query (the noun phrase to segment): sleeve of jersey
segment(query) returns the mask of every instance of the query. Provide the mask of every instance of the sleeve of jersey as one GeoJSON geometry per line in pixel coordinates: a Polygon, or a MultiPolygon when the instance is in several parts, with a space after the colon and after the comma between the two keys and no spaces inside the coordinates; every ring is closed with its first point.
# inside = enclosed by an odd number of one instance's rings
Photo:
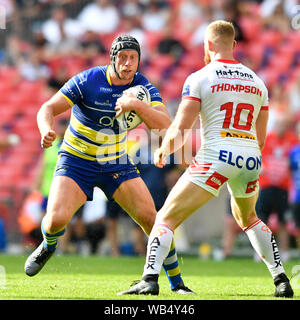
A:
{"type": "Polygon", "coordinates": [[[191,74],[186,80],[183,86],[182,93],[182,99],[186,99],[195,100],[201,102],[200,91],[200,81],[195,81],[194,77],[191,74]]]}
{"type": "Polygon", "coordinates": [[[161,95],[159,91],[155,86],[150,83],[149,83],[145,85],[148,90],[150,94],[151,100],[151,107],[164,106],[161,95]]]}
{"type": "Polygon", "coordinates": [[[269,105],[268,92],[266,87],[263,92],[263,95],[261,109],[259,110],[264,111],[268,111],[269,109],[269,105]]]}
{"type": "Polygon", "coordinates": [[[64,96],[71,106],[75,104],[76,104],[83,99],[83,94],[84,84],[86,81],[85,77],[83,73],[81,73],[77,75],[68,80],[60,90],[63,96],[64,96]]]}

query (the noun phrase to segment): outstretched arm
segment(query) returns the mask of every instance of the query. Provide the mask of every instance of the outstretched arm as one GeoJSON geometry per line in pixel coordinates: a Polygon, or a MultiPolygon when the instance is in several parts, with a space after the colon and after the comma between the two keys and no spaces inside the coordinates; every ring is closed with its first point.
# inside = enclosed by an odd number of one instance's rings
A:
{"type": "Polygon", "coordinates": [[[187,130],[192,128],[197,118],[200,111],[201,104],[198,100],[187,99],[183,99],[180,104],[175,118],[173,122],[170,126],[163,140],[162,144],[160,148],[156,150],[154,157],[154,162],[157,167],[161,167],[165,166],[166,158],[168,155],[173,153],[182,147],[186,141],[188,134],[187,130]]]}

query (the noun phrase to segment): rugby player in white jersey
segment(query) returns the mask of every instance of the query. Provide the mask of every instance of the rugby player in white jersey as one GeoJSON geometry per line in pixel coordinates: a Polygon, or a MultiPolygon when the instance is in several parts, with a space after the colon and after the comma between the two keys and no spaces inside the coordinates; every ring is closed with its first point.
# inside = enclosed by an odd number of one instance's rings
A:
{"type": "MultiPolygon", "coordinates": [[[[71,78],[51,99],[43,104],[38,113],[37,120],[41,135],[41,144],[43,148],[50,148],[56,137],[54,129],[54,117],[72,108],[71,119],[60,150],[48,200],[47,211],[41,225],[44,240],[40,245],[27,259],[25,265],[25,271],[28,276],[35,276],[55,252],[59,237],[64,234],[66,226],[76,211],[88,200],[92,200],[94,187],[97,186],[103,190],[109,200],[114,200],[139,224],[146,234],[150,233],[155,220],[156,212],[154,202],[149,191],[141,178],[137,169],[130,159],[127,153],[127,131],[120,129],[116,116],[122,112],[133,110],[139,115],[148,127],[159,130],[168,128],[171,122],[159,92],[138,70],[140,61],[140,46],[137,40],[129,35],[123,35],[118,37],[113,41],[110,52],[111,61],[110,65],[98,66],[85,70],[71,78]],[[148,89],[151,99],[151,108],[145,103],[134,96],[122,93],[135,85],[143,85],[148,89]]],[[[194,293],[184,285],[179,266],[174,242],[173,241],[168,258],[164,265],[172,291],[181,294],[194,293]]]]}
{"type": "Polygon", "coordinates": [[[163,261],[169,250],[174,230],[188,217],[212,198],[218,196],[219,192],[223,185],[227,184],[231,197],[231,203],[233,214],[238,224],[246,233],[253,247],[265,263],[273,279],[276,287],[274,297],[293,297],[293,292],[281,261],[276,242],[270,229],[257,217],[255,209],[259,187],[258,182],[261,165],[261,151],[264,145],[268,118],[268,93],[263,81],[251,70],[234,59],[233,50],[236,44],[234,28],[230,22],[222,21],[215,21],[208,26],[205,37],[205,57],[206,67],[188,76],[183,88],[182,99],[174,121],[169,128],[160,148],[155,152],[154,161],[158,167],[163,167],[166,161],[166,157],[184,144],[184,131],[192,128],[199,114],[201,121],[201,147],[191,164],[171,191],[164,205],[157,215],[155,223],[148,240],[147,255],[142,280],[121,294],[159,294],[158,279],[163,261]]]}

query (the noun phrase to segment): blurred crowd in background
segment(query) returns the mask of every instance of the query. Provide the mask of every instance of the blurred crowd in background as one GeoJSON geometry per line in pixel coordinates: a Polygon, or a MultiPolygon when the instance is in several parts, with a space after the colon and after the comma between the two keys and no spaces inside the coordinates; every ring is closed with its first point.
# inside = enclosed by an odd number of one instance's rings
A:
{"type": "MultiPolygon", "coordinates": [[[[182,86],[188,74],[204,66],[203,40],[206,27],[212,20],[224,19],[234,23],[238,44],[234,54],[236,58],[261,76],[269,90],[270,110],[269,134],[273,139],[265,157],[267,163],[263,167],[263,174],[270,176],[262,182],[264,187],[273,187],[287,190],[288,203],[283,210],[293,214],[284,214],[272,224],[279,234],[284,251],[289,251],[290,237],[297,239],[292,245],[300,248],[300,239],[293,205],[299,200],[294,196],[300,184],[297,169],[290,169],[290,152],[298,143],[297,125],[300,120],[300,2],[296,0],[241,0],[91,0],[0,0],[0,9],[5,12],[5,28],[0,31],[0,244],[0,251],[6,251],[11,243],[21,243],[24,249],[36,244],[40,238],[39,226],[44,210],[41,204],[46,195],[41,186],[46,170],[48,182],[55,164],[55,156],[46,156],[40,145],[40,137],[36,124],[36,114],[41,104],[57,91],[72,76],[85,69],[110,63],[109,50],[113,39],[120,34],[130,34],[137,38],[142,48],[140,71],[158,88],[173,119],[181,96],[182,86]]],[[[106,238],[110,243],[103,252],[116,255],[124,253],[144,254],[145,237],[134,224],[130,225],[133,232],[129,241],[140,246],[122,246],[119,239],[118,220],[125,215],[119,207],[107,203],[102,193],[96,190],[95,203],[89,203],[76,214],[61,245],[62,252],[69,252],[70,241],[76,239],[78,243],[89,240],[91,253],[96,253],[100,242],[106,238]]],[[[183,167],[172,165],[158,172],[152,164],[140,168],[143,177],[150,190],[159,209],[171,187],[182,173],[183,167]]],[[[234,245],[235,226],[229,217],[226,224],[223,249],[225,256],[229,256],[234,245]]],[[[272,208],[267,216],[268,219],[278,212],[279,208],[272,208]]],[[[192,150],[198,148],[190,142],[192,150]]]]}

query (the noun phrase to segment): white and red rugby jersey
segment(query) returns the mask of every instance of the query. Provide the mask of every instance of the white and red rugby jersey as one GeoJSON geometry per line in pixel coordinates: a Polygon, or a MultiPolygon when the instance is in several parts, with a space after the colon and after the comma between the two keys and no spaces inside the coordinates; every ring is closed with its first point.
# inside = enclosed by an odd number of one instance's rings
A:
{"type": "Polygon", "coordinates": [[[268,92],[264,83],[252,70],[235,60],[217,60],[210,63],[200,70],[193,73],[187,78],[183,87],[182,96],[183,99],[194,99],[201,102],[201,109],[200,113],[201,125],[201,144],[203,148],[208,144],[226,144],[258,146],[256,136],[256,120],[261,110],[268,111],[268,92]]]}

